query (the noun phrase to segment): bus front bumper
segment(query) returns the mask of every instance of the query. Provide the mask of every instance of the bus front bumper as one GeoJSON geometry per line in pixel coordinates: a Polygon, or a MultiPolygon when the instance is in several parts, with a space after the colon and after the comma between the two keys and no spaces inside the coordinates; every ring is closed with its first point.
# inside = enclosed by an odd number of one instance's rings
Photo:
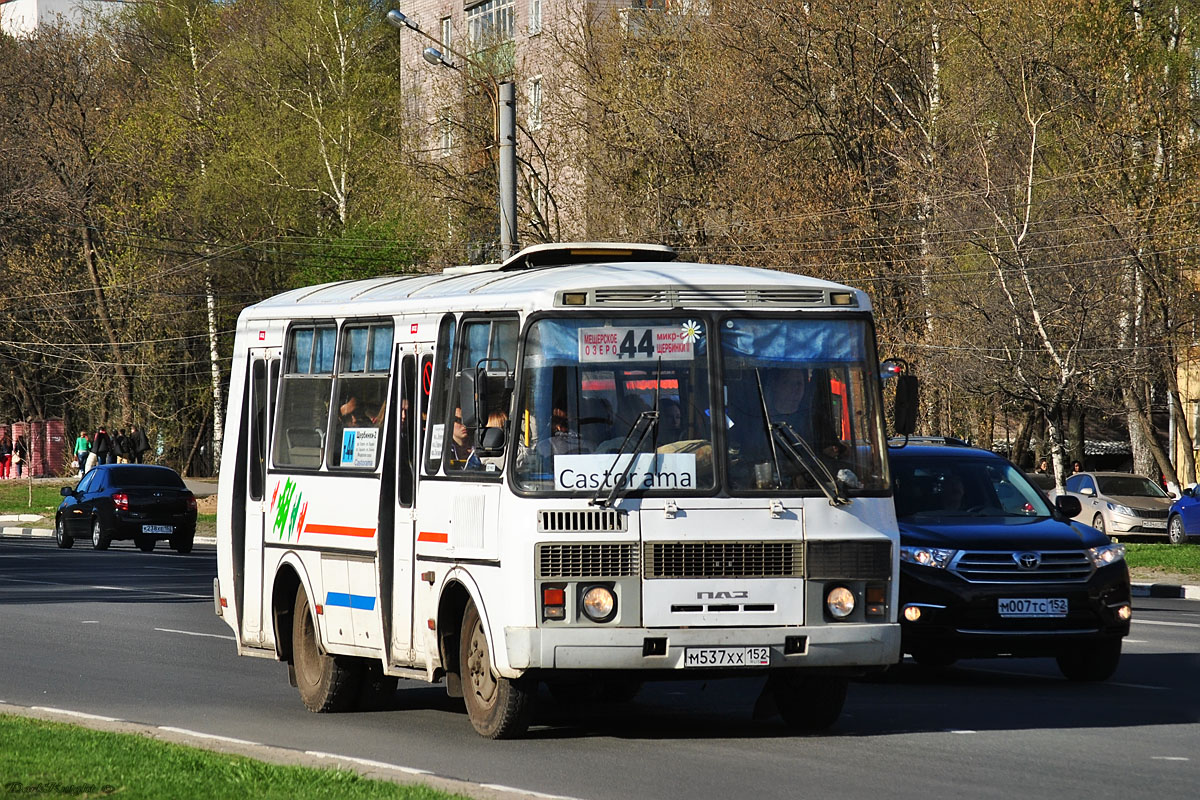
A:
{"type": "Polygon", "coordinates": [[[696,649],[770,648],[770,665],[754,664],[759,669],[790,668],[846,668],[887,666],[898,662],[901,636],[899,624],[861,623],[795,627],[657,629],[653,628],[544,628],[510,627],[505,630],[510,678],[530,669],[684,670],[698,665],[696,649]]]}

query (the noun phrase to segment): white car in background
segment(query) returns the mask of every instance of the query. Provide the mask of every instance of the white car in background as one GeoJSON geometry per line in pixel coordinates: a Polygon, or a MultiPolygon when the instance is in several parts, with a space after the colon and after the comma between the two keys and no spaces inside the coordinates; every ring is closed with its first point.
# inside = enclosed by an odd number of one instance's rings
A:
{"type": "Polygon", "coordinates": [[[1123,535],[1151,535],[1166,536],[1168,515],[1174,498],[1152,480],[1143,476],[1119,472],[1080,472],[1068,477],[1065,484],[1066,493],[1079,499],[1083,510],[1074,519],[1091,526],[1115,539],[1123,535]]]}

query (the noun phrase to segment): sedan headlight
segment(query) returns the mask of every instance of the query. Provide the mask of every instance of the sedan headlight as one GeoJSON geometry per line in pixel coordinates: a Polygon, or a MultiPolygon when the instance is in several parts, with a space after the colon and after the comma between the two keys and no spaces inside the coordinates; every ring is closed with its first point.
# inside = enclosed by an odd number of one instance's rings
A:
{"type": "Polygon", "coordinates": [[[1107,506],[1109,510],[1116,514],[1132,517],[1137,516],[1133,509],[1127,506],[1108,502],[1107,506]]]}
{"type": "Polygon", "coordinates": [[[948,567],[958,551],[951,549],[924,547],[901,546],[900,551],[900,560],[906,562],[924,566],[944,569],[948,567]]]}
{"type": "Polygon", "coordinates": [[[1089,549],[1087,552],[1093,564],[1097,568],[1102,567],[1123,560],[1125,556],[1125,548],[1124,544],[1115,543],[1089,549]]]}

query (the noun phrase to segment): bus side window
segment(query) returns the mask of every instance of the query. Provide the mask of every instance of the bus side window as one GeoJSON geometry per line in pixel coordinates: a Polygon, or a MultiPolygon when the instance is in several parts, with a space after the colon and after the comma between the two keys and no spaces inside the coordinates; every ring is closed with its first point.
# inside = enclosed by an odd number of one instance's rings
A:
{"type": "Polygon", "coordinates": [[[285,353],[285,364],[280,387],[280,397],[274,440],[273,463],[282,466],[316,469],[321,465],[328,421],[333,375],[336,329],[333,323],[297,325],[288,332],[285,353]]]}
{"type": "Polygon", "coordinates": [[[427,451],[425,465],[426,473],[432,475],[437,473],[441,464],[443,453],[450,435],[446,430],[447,424],[445,402],[447,395],[447,385],[451,379],[453,351],[456,331],[456,320],[452,313],[443,317],[440,325],[436,349],[436,355],[431,372],[432,394],[428,410],[428,422],[427,451]]]}
{"type": "Polygon", "coordinates": [[[417,400],[415,383],[416,369],[414,356],[408,355],[403,358],[401,369],[401,379],[399,396],[398,441],[398,496],[400,505],[407,508],[412,506],[415,492],[414,456],[415,422],[417,411],[417,400]]]}
{"type": "Polygon", "coordinates": [[[450,406],[454,413],[453,425],[447,424],[447,472],[465,470],[498,473],[503,465],[503,451],[496,453],[496,441],[507,442],[511,409],[511,391],[505,386],[510,386],[515,363],[518,322],[516,317],[475,318],[464,321],[460,338],[462,350],[451,389],[452,399],[450,406]],[[475,398],[460,397],[462,388],[458,379],[466,369],[476,371],[476,386],[485,386],[485,406],[474,409],[474,418],[466,410],[475,407],[475,398]],[[475,453],[480,437],[504,437],[485,442],[491,448],[485,453],[475,453]]]}
{"type": "Polygon", "coordinates": [[[339,353],[336,391],[337,405],[332,416],[330,444],[326,456],[328,465],[331,469],[348,467],[374,469],[378,462],[383,421],[386,414],[386,402],[392,353],[393,327],[391,322],[346,324],[342,332],[342,345],[339,353]]]}

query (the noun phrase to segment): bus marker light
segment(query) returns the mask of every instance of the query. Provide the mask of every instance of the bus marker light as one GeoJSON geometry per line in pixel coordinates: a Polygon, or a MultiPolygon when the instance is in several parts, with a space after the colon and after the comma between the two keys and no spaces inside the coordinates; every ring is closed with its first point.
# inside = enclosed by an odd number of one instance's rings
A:
{"type": "Polygon", "coordinates": [[[428,629],[432,631],[436,631],[436,620],[430,617],[427,622],[428,629]]]}
{"type": "Polygon", "coordinates": [[[323,604],[316,604],[314,610],[317,615],[323,615],[323,604]]]}
{"type": "Polygon", "coordinates": [[[543,589],[542,605],[543,603],[543,619],[556,620],[565,620],[565,589],[562,587],[553,587],[545,586],[543,589]]]}
{"type": "Polygon", "coordinates": [[[221,596],[220,600],[220,604],[222,608],[226,608],[228,607],[228,603],[226,598],[221,596]]]}

